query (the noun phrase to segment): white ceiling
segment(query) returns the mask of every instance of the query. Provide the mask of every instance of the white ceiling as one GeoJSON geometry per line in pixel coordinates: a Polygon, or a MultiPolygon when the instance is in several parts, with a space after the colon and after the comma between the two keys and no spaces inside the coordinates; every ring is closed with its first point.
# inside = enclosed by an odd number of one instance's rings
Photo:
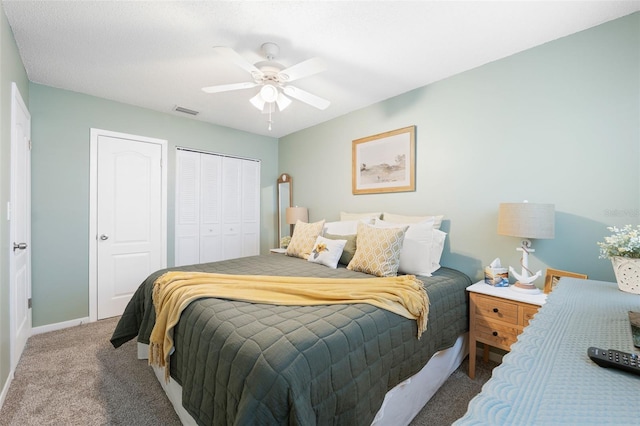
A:
{"type": "Polygon", "coordinates": [[[512,54],[640,10],[640,1],[322,1],[147,1],[71,1],[65,2],[4,0],[3,5],[29,78],[33,82],[183,116],[172,109],[177,105],[201,112],[196,119],[268,136],[280,137],[512,54]],[[275,113],[273,130],[267,131],[267,118],[248,102],[259,88],[213,94],[202,93],[203,86],[249,81],[250,74],[213,53],[213,46],[229,46],[253,63],[262,60],[259,47],[268,40],[280,46],[279,62],[287,67],[312,57],[320,57],[327,63],[328,71],[297,81],[295,86],[332,101],[324,112],[297,101],[281,113],[275,113]]]}

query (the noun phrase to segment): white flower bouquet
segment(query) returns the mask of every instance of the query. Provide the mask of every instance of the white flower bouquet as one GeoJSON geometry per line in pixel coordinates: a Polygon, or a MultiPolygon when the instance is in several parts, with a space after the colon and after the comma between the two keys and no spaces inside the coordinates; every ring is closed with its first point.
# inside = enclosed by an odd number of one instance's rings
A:
{"type": "Polygon", "coordinates": [[[285,236],[280,239],[280,248],[284,248],[283,249],[287,248],[290,243],[291,240],[291,236],[285,236]]]}
{"type": "Polygon", "coordinates": [[[604,238],[604,242],[599,242],[597,243],[600,248],[600,258],[606,258],[621,257],[639,259],[640,257],[640,225],[634,227],[631,225],[627,225],[621,228],[613,227],[606,228],[611,231],[612,235],[604,238]]]}

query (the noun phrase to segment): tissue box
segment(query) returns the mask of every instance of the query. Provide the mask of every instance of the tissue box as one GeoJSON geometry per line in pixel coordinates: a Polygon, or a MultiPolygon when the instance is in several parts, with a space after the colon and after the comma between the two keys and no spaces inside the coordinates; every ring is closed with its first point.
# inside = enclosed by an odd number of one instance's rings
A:
{"type": "Polygon", "coordinates": [[[509,283],[508,268],[493,268],[488,265],[485,269],[485,275],[484,282],[493,286],[500,287],[508,287],[509,283]]]}

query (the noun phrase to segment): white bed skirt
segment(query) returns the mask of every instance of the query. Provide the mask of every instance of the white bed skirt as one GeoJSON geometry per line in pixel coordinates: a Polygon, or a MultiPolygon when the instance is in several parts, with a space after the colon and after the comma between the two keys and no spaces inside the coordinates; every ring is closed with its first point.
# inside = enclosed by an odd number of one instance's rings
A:
{"type": "MultiPolygon", "coordinates": [[[[415,375],[407,379],[396,386],[387,393],[380,409],[373,420],[372,425],[379,426],[391,426],[408,425],[448,378],[459,366],[468,353],[468,332],[458,337],[458,338],[452,347],[434,354],[428,363],[415,375]]],[[[164,379],[164,370],[154,366],[154,371],[159,381],[172,404],[183,425],[196,425],[195,421],[182,405],[182,387],[173,380],[166,383],[164,379]]],[[[138,359],[148,359],[148,345],[138,342],[138,359]]]]}

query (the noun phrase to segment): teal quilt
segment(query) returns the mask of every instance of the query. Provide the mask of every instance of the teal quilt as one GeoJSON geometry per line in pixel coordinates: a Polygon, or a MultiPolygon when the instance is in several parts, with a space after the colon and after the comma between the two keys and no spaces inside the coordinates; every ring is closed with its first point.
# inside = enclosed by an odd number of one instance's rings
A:
{"type": "MultiPolygon", "coordinates": [[[[451,346],[459,335],[468,330],[466,288],[471,282],[465,274],[442,267],[433,277],[422,278],[431,303],[427,329],[420,340],[416,339],[417,327],[415,321],[366,304],[319,306],[278,306],[208,298],[195,301],[185,309],[174,331],[175,349],[170,362],[172,379],[182,385],[183,406],[200,425],[324,425],[328,424],[369,425],[381,405],[386,392],[421,369],[435,352],[451,346]]],[[[270,254],[174,269],[224,273],[352,278],[370,276],[343,268],[333,269],[297,258],[270,254]]],[[[164,271],[158,271],[142,283],[114,331],[111,341],[115,347],[133,338],[147,344],[155,316],[151,300],[152,281],[164,271]]]]}

